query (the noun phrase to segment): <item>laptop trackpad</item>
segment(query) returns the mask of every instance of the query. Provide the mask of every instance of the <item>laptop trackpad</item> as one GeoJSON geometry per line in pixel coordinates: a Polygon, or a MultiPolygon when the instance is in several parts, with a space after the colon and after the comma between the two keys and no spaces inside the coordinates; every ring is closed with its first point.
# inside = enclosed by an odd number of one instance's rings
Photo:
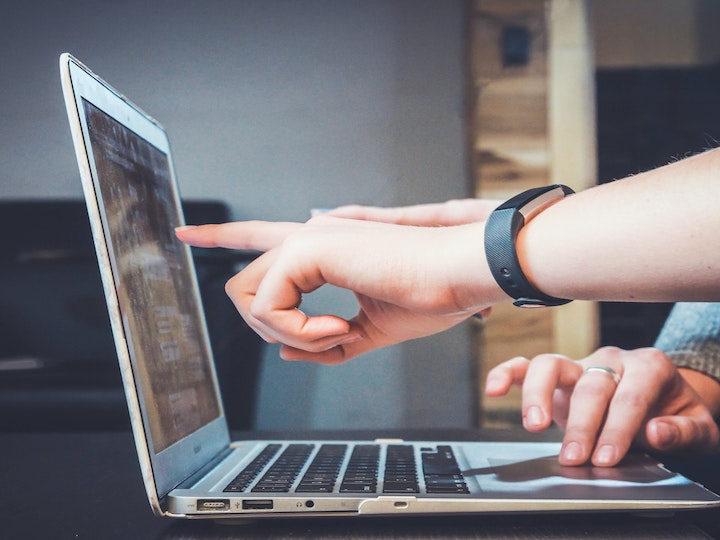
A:
{"type": "Polygon", "coordinates": [[[599,498],[624,499],[637,497],[654,498],[653,492],[658,489],[657,496],[661,497],[663,490],[671,485],[690,484],[686,479],[661,467],[646,456],[640,455],[628,456],[622,463],[615,467],[596,467],[589,465],[574,467],[561,466],[558,462],[556,454],[546,456],[523,459],[487,458],[488,467],[471,468],[462,472],[468,477],[474,476],[485,495],[492,493],[511,494],[516,497],[527,498],[535,497],[548,498],[582,498],[595,499],[599,498]]]}
{"type": "Polygon", "coordinates": [[[500,458],[490,458],[488,461],[498,479],[505,482],[526,482],[551,477],[566,479],[570,481],[583,481],[600,482],[604,481],[646,483],[656,482],[674,476],[669,471],[657,466],[641,456],[629,456],[622,463],[615,467],[595,467],[591,465],[585,465],[572,467],[560,465],[556,455],[520,461],[500,458]]]}

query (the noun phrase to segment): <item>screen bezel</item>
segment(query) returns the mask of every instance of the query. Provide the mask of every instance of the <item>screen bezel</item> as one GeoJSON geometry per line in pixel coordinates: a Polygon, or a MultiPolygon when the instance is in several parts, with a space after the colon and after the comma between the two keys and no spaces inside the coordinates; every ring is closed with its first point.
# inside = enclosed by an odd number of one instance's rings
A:
{"type": "MultiPolygon", "coordinates": [[[[162,126],[66,52],[60,60],[64,92],[86,201],[113,333],[131,418],[132,427],[149,497],[156,513],[161,507],[160,501],[172,489],[228,447],[230,440],[213,361],[209,367],[220,416],[160,452],[155,451],[147,420],[147,412],[143,404],[143,392],[134,373],[130,340],[123,325],[112,261],[112,246],[108,239],[108,230],[82,100],[90,103],[167,155],[170,172],[170,190],[182,224],[183,217],[168,138],[162,126]]],[[[206,358],[213,360],[192,259],[189,248],[184,247],[193,277],[191,294],[199,312],[201,345],[207,352],[206,358]]]]}

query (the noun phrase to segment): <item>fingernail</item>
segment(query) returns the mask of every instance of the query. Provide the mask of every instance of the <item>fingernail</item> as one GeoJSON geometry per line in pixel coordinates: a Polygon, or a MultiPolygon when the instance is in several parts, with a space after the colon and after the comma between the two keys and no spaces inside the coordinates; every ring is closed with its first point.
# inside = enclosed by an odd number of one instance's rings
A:
{"type": "Polygon", "coordinates": [[[566,461],[570,461],[574,462],[578,461],[582,459],[582,449],[579,443],[573,441],[568,443],[563,447],[562,452],[563,459],[566,461]]]}
{"type": "Polygon", "coordinates": [[[182,226],[179,226],[174,229],[177,232],[179,232],[195,228],[197,226],[191,225],[186,225],[182,226]]]}
{"type": "Polygon", "coordinates": [[[542,425],[544,419],[543,414],[540,408],[536,406],[532,406],[527,410],[525,419],[527,427],[537,427],[542,425]]]}
{"type": "Polygon", "coordinates": [[[611,445],[607,444],[598,448],[595,457],[594,461],[598,464],[604,465],[614,463],[616,454],[615,447],[611,445]]]}
{"type": "Polygon", "coordinates": [[[660,444],[664,446],[671,446],[677,439],[679,435],[679,431],[675,425],[665,422],[655,422],[654,425],[656,431],[656,435],[660,444]]]}

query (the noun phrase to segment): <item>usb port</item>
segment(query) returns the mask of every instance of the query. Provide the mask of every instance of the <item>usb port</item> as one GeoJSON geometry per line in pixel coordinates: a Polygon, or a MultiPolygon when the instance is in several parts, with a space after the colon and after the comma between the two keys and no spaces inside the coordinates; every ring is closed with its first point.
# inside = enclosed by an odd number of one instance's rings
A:
{"type": "Polygon", "coordinates": [[[242,508],[246,510],[264,510],[273,509],[273,501],[270,499],[257,499],[253,500],[242,500],[242,508]]]}
{"type": "Polygon", "coordinates": [[[199,499],[197,502],[197,511],[222,511],[229,510],[230,506],[229,499],[199,499]]]}

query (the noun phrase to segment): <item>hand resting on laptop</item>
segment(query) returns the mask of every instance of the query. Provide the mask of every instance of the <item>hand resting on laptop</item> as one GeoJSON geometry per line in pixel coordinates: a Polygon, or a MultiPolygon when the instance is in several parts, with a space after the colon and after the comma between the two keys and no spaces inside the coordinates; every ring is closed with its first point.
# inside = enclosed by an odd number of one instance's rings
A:
{"type": "Polygon", "coordinates": [[[662,351],[650,347],[627,351],[612,347],[604,347],[578,362],[557,354],[540,355],[531,360],[520,357],[506,361],[488,372],[485,394],[492,397],[504,395],[512,385],[522,385],[522,410],[523,424],[528,431],[537,432],[548,428],[553,421],[565,430],[559,460],[562,465],[581,465],[590,460],[595,466],[614,466],[623,458],[633,443],[647,450],[663,452],[716,452],[720,436],[713,415],[720,411],[720,384],[708,376],[690,369],[678,369],[662,351]],[[590,367],[609,367],[621,377],[617,384],[607,373],[596,369],[584,370],[590,367]]]}
{"type": "Polygon", "coordinates": [[[486,392],[488,396],[503,396],[513,384],[522,385],[522,414],[525,428],[534,432],[546,429],[553,420],[566,430],[559,462],[568,465],[582,464],[590,460],[597,466],[612,466],[619,462],[633,443],[653,452],[694,454],[716,452],[720,443],[720,435],[715,419],[720,411],[720,303],[679,303],[674,306],[655,343],[655,347],[627,351],[611,347],[601,348],[586,358],[575,362],[563,356],[548,354],[533,359],[515,358],[501,364],[488,373],[486,392]]]}

